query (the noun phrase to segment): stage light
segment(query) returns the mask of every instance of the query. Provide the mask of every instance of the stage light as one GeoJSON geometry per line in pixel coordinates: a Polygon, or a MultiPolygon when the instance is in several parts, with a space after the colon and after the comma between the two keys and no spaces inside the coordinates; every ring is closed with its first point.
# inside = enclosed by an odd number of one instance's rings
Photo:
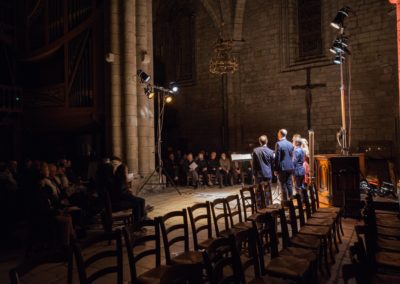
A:
{"type": "Polygon", "coordinates": [[[173,99],[173,97],[169,95],[165,97],[165,102],[167,103],[171,103],[173,99]]]}
{"type": "Polygon", "coordinates": [[[143,71],[144,70],[139,69],[138,71],[137,69],[137,75],[139,76],[141,83],[146,83],[150,80],[150,76],[143,71]]]}
{"type": "Polygon", "coordinates": [[[144,89],[145,95],[149,98],[147,99],[151,99],[153,98],[155,94],[150,85],[147,85],[144,89]]]}
{"type": "Polygon", "coordinates": [[[330,25],[336,29],[341,29],[343,26],[344,20],[348,15],[350,11],[350,8],[346,6],[339,10],[337,14],[333,20],[330,25]]]}
{"type": "Polygon", "coordinates": [[[347,47],[348,45],[348,38],[344,36],[340,36],[342,37],[338,37],[333,43],[330,49],[330,51],[334,54],[342,53],[351,54],[347,47]]]}
{"type": "Polygon", "coordinates": [[[336,55],[333,61],[334,64],[338,64],[339,66],[343,61],[344,63],[345,57],[343,55],[337,54],[339,55],[336,55]]]}
{"type": "Polygon", "coordinates": [[[177,93],[179,89],[176,83],[172,82],[171,82],[169,86],[171,91],[173,92],[171,93],[177,93]]]}

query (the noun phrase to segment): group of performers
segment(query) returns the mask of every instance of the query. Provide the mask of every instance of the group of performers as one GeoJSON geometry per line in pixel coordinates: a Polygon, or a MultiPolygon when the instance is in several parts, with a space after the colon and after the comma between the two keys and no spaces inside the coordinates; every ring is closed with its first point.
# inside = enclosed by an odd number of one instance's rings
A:
{"type": "Polygon", "coordinates": [[[259,142],[260,146],[254,149],[252,155],[254,176],[257,187],[256,196],[257,194],[257,206],[262,207],[266,205],[272,204],[272,197],[271,182],[274,174],[278,179],[281,188],[281,199],[286,200],[293,196],[293,180],[295,185],[295,189],[297,193],[301,192],[309,182],[309,170],[308,159],[309,153],[307,140],[303,138],[298,134],[293,135],[292,143],[287,140],[287,129],[280,129],[278,132],[278,141],[275,146],[275,152],[268,147],[268,137],[264,135],[259,136],[259,142]]]}

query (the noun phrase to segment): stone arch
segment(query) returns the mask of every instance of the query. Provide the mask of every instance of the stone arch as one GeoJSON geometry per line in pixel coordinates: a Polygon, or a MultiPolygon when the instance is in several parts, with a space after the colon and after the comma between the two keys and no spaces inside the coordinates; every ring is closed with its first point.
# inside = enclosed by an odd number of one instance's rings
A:
{"type": "Polygon", "coordinates": [[[215,2],[210,0],[201,0],[201,2],[203,5],[206,11],[211,18],[214,26],[218,31],[219,29],[220,23],[219,8],[215,6],[215,2]]]}

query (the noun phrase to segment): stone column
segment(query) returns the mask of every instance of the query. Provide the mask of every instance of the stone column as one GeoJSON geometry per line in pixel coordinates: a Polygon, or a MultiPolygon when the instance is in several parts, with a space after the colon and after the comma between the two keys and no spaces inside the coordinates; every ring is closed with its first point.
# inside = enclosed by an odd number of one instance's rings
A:
{"type": "MultiPolygon", "coordinates": [[[[138,173],[143,176],[150,174],[154,169],[154,163],[155,159],[154,152],[154,100],[149,100],[144,93],[144,85],[137,81],[137,106],[138,138],[138,158],[139,164],[138,173]]],[[[153,77],[153,51],[152,28],[152,1],[144,0],[136,0],[136,31],[137,65],[137,69],[141,69],[153,77]]]]}
{"type": "Polygon", "coordinates": [[[128,166],[130,171],[134,173],[138,173],[138,137],[137,96],[136,59],[136,43],[136,0],[124,0],[122,5],[123,9],[122,14],[123,15],[122,22],[123,29],[120,35],[122,48],[123,60],[121,63],[122,95],[122,119],[124,132],[123,141],[124,159],[128,166]]]}
{"type": "Polygon", "coordinates": [[[399,97],[397,115],[399,115],[400,113],[400,0],[389,0],[389,2],[396,5],[397,26],[397,39],[398,57],[398,73],[399,93],[399,97]]]}
{"type": "Polygon", "coordinates": [[[399,86],[398,97],[398,104],[396,116],[397,118],[397,135],[396,139],[397,151],[397,171],[399,174],[400,170],[400,149],[399,145],[400,137],[399,131],[400,125],[400,0],[389,0],[390,3],[396,5],[396,9],[397,29],[397,39],[398,59],[398,82],[399,86]]]}
{"type": "Polygon", "coordinates": [[[111,64],[110,69],[110,86],[111,96],[110,100],[111,132],[111,149],[113,155],[122,156],[122,137],[121,114],[121,91],[120,54],[120,50],[119,33],[120,35],[119,19],[121,11],[121,6],[119,5],[119,1],[109,1],[110,4],[109,9],[109,19],[110,26],[109,30],[110,46],[110,55],[113,57],[109,59],[111,64]]]}

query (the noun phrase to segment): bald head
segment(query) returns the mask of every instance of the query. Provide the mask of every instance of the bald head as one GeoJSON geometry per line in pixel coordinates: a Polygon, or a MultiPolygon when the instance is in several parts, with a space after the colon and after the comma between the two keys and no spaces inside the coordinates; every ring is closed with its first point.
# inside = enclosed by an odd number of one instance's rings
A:
{"type": "Polygon", "coordinates": [[[285,129],[280,129],[278,132],[278,139],[281,139],[286,138],[287,134],[287,130],[285,129]]]}
{"type": "Polygon", "coordinates": [[[268,139],[266,135],[261,135],[259,138],[259,142],[261,146],[266,145],[267,145],[268,141],[268,139]]]}

